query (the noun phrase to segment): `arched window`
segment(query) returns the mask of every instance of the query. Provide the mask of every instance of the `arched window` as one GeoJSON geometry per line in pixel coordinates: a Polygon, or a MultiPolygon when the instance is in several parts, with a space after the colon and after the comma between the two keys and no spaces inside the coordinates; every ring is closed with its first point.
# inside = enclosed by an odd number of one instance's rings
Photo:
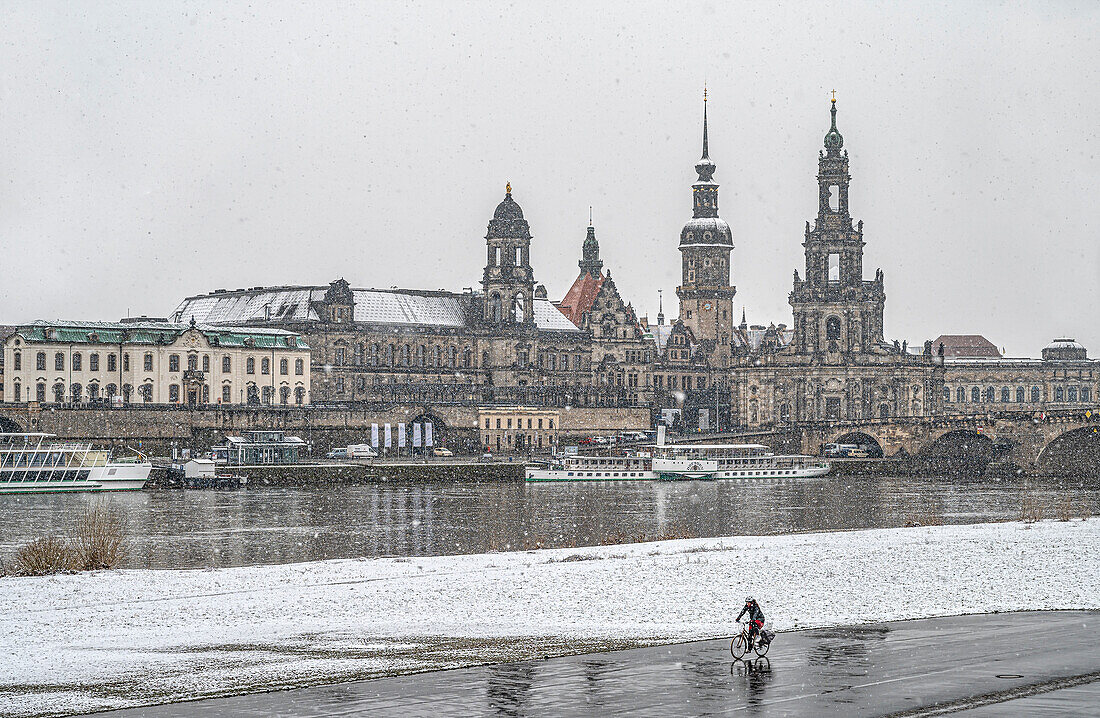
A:
{"type": "Polygon", "coordinates": [[[99,398],[99,385],[93,382],[88,385],[87,389],[88,395],[89,400],[94,400],[99,398]]]}
{"type": "Polygon", "coordinates": [[[247,357],[246,362],[246,374],[255,374],[255,357],[247,357]]]}
{"type": "Polygon", "coordinates": [[[201,402],[204,404],[208,404],[210,401],[210,389],[209,385],[203,384],[201,392],[201,402]]]}
{"type": "Polygon", "coordinates": [[[1087,403],[1091,401],[1091,391],[1089,387],[1082,387],[1080,391],[1080,401],[1083,403],[1087,403]]]}
{"type": "Polygon", "coordinates": [[[144,371],[149,372],[153,371],[153,353],[145,353],[143,359],[143,367],[144,371]]]}
{"type": "Polygon", "coordinates": [[[204,354],[202,358],[202,369],[204,373],[210,373],[210,356],[205,354],[204,354]]]}
{"type": "Polygon", "coordinates": [[[71,369],[74,371],[82,371],[82,357],[81,353],[77,352],[72,354],[71,363],[71,369]]]}
{"type": "Polygon", "coordinates": [[[368,363],[371,366],[378,366],[379,345],[375,343],[370,346],[369,350],[368,363]]]}
{"type": "Polygon", "coordinates": [[[384,364],[387,366],[394,366],[395,351],[395,347],[392,343],[386,346],[384,357],[384,364]]]}
{"type": "Polygon", "coordinates": [[[502,319],[502,305],[501,298],[499,294],[494,293],[491,297],[490,304],[490,318],[493,323],[500,323],[502,319]]]}
{"type": "Polygon", "coordinates": [[[354,359],[355,365],[363,365],[364,353],[362,344],[356,344],[353,349],[354,359]]]}
{"type": "Polygon", "coordinates": [[[46,403],[46,385],[43,381],[36,384],[36,400],[40,403],[46,403]]]}
{"type": "Polygon", "coordinates": [[[295,404],[300,405],[304,403],[305,390],[303,386],[299,386],[294,389],[295,400],[295,404]]]}
{"type": "Polygon", "coordinates": [[[1078,395],[1078,388],[1075,386],[1070,386],[1067,390],[1067,401],[1072,402],[1076,402],[1078,395]]]}
{"type": "Polygon", "coordinates": [[[426,349],[424,345],[419,345],[416,350],[416,365],[422,368],[425,364],[426,349]]]}
{"type": "Polygon", "coordinates": [[[404,344],[402,350],[401,365],[407,367],[411,365],[411,349],[409,344],[404,344]]]}
{"type": "Polygon", "coordinates": [[[17,350],[13,354],[13,370],[21,370],[21,352],[17,350]]]}
{"type": "Polygon", "coordinates": [[[515,322],[519,323],[524,321],[526,308],[526,299],[523,293],[516,293],[514,297],[513,306],[513,318],[515,322]]]}
{"type": "Polygon", "coordinates": [[[107,371],[112,372],[117,371],[117,355],[113,354],[107,354],[107,371]]]}
{"type": "Polygon", "coordinates": [[[22,389],[20,384],[17,379],[13,385],[14,397],[14,401],[18,402],[22,401],[22,389]]]}
{"type": "Polygon", "coordinates": [[[270,359],[266,357],[261,359],[261,375],[267,375],[271,373],[271,366],[270,359]]]}
{"type": "Polygon", "coordinates": [[[46,352],[38,352],[36,356],[36,370],[46,370],[46,352]]]}
{"type": "Polygon", "coordinates": [[[282,386],[279,390],[280,402],[282,405],[286,405],[289,403],[290,391],[290,387],[286,386],[282,386]]]}
{"type": "Polygon", "coordinates": [[[486,369],[490,368],[490,356],[488,350],[482,352],[481,368],[486,369]]]}
{"type": "Polygon", "coordinates": [[[782,423],[788,423],[790,420],[790,405],[786,403],[782,403],[779,408],[779,421],[782,423]]]}
{"type": "Polygon", "coordinates": [[[100,358],[98,353],[91,353],[89,356],[89,371],[94,372],[98,372],[100,363],[98,358],[100,358]]]}
{"type": "Polygon", "coordinates": [[[443,359],[442,348],[436,345],[433,352],[434,356],[434,363],[436,367],[442,367],[443,363],[443,359]]]}
{"type": "Polygon", "coordinates": [[[231,384],[226,383],[222,387],[222,392],[221,403],[226,404],[232,403],[232,389],[231,384]]]}
{"type": "Polygon", "coordinates": [[[117,393],[117,384],[111,383],[105,386],[105,395],[107,399],[112,400],[117,393]]]}
{"type": "Polygon", "coordinates": [[[143,402],[150,403],[153,401],[153,386],[151,383],[147,383],[139,387],[139,394],[143,402]]]}
{"type": "Polygon", "coordinates": [[[58,403],[63,403],[65,396],[65,388],[63,383],[57,382],[53,387],[54,397],[54,401],[58,403]]]}
{"type": "Polygon", "coordinates": [[[1025,403],[1025,391],[1023,387],[1017,387],[1015,393],[1016,403],[1025,403]]]}
{"type": "Polygon", "coordinates": [[[60,352],[55,352],[55,370],[59,371],[63,371],[65,366],[64,353],[60,352]]]}
{"type": "Polygon", "coordinates": [[[255,383],[249,383],[246,390],[247,398],[247,403],[250,405],[259,405],[259,393],[255,383]]]}
{"type": "Polygon", "coordinates": [[[879,407],[879,419],[888,419],[890,416],[890,409],[888,403],[882,403],[879,407]]]}
{"type": "Polygon", "coordinates": [[[944,385],[943,390],[943,402],[950,402],[952,396],[950,387],[944,385]]]}
{"type": "Polygon", "coordinates": [[[196,371],[198,368],[198,358],[197,354],[187,354],[187,369],[190,371],[196,371]]]}
{"type": "Polygon", "coordinates": [[[168,398],[170,403],[178,403],[180,398],[180,389],[178,384],[170,384],[169,387],[169,391],[168,398]]]}
{"type": "Polygon", "coordinates": [[[1055,402],[1064,402],[1064,388],[1060,386],[1055,388],[1055,402]]]}
{"type": "MultiPolygon", "coordinates": [[[[281,358],[279,364],[279,369],[280,375],[289,375],[289,363],[287,358],[281,358]]],[[[362,358],[360,356],[360,364],[362,358]]]]}
{"type": "Polygon", "coordinates": [[[965,388],[960,386],[956,390],[956,403],[965,403],[966,399],[966,392],[965,388]]]}
{"type": "Polygon", "coordinates": [[[834,316],[835,317],[829,317],[826,322],[826,340],[839,341],[841,338],[841,323],[839,318],[834,316]]]}
{"type": "Polygon", "coordinates": [[[981,403],[981,388],[974,386],[971,390],[971,401],[974,403],[981,403]]]}
{"type": "Polygon", "coordinates": [[[272,387],[268,386],[264,386],[262,390],[262,398],[263,404],[268,405],[272,403],[273,399],[273,395],[274,391],[272,387]]]}
{"type": "Polygon", "coordinates": [[[472,353],[470,349],[466,348],[463,353],[463,366],[466,368],[470,368],[472,363],[472,353]]]}
{"type": "Polygon", "coordinates": [[[457,348],[451,345],[449,355],[448,366],[452,368],[456,368],[458,361],[457,348]]]}
{"type": "Polygon", "coordinates": [[[222,358],[222,373],[231,373],[231,366],[232,364],[230,355],[224,355],[222,358]]]}
{"type": "Polygon", "coordinates": [[[985,401],[988,403],[994,403],[996,400],[996,392],[994,387],[987,387],[985,391],[985,401]]]}
{"type": "Polygon", "coordinates": [[[123,392],[123,399],[124,403],[129,404],[133,393],[133,386],[130,384],[124,384],[122,392],[123,392]]]}
{"type": "Polygon", "coordinates": [[[1006,403],[1011,401],[1011,390],[1007,387],[1002,387],[1001,392],[1001,401],[1006,403]]]}
{"type": "Polygon", "coordinates": [[[300,358],[295,360],[295,375],[304,375],[304,360],[300,358]]]}
{"type": "Polygon", "coordinates": [[[1042,394],[1040,387],[1033,386],[1030,393],[1031,397],[1030,401],[1033,403],[1040,403],[1042,394]]]}
{"type": "Polygon", "coordinates": [[[79,403],[82,399],[83,388],[81,384],[75,383],[71,385],[70,395],[72,403],[79,403]]]}
{"type": "Polygon", "coordinates": [[[172,373],[178,373],[180,370],[180,362],[179,355],[175,354],[171,354],[169,357],[169,365],[168,370],[172,373]]]}

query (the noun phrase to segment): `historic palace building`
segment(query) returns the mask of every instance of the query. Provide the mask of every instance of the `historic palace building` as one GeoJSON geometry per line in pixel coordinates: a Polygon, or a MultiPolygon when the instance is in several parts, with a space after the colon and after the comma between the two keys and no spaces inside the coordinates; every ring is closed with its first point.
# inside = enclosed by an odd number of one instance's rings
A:
{"type": "MultiPolygon", "coordinates": [[[[544,446],[556,440],[571,407],[644,407],[689,429],[751,429],[806,422],[865,421],[975,413],[1011,407],[1029,410],[1088,404],[1100,393],[1098,364],[1075,342],[1060,339],[1043,351],[1043,359],[1005,359],[982,343],[983,356],[960,355],[929,339],[918,346],[887,338],[884,331],[885,281],[882,269],[865,278],[863,223],[850,215],[850,160],[837,124],[836,99],[830,105],[831,123],[818,158],[817,216],[803,230],[804,268],[793,273],[791,324],[748,325],[743,308],[737,323],[732,268],[733,232],[720,215],[716,165],[710,156],[707,104],[704,96],[702,149],[692,190],[692,214],[679,235],[681,275],[678,318],[666,323],[662,308],[655,323],[637,315],[604,266],[594,226],[587,227],[577,277],[559,302],[550,301],[531,264],[532,231],[509,187],[488,224],[480,289],[461,292],[353,288],[342,278],[323,286],[283,286],[217,291],[184,299],[171,316],[177,325],[194,320],[199,326],[249,327],[290,332],[311,346],[313,382],[307,392],[316,404],[429,406],[444,403],[478,407],[479,442],[502,449],[544,446]]],[[[24,397],[40,380],[20,377],[24,397]]]]}
{"type": "Polygon", "coordinates": [[[254,404],[302,405],[310,403],[311,352],[309,346],[295,333],[269,328],[237,328],[196,324],[173,324],[155,321],[113,322],[40,322],[15,327],[4,343],[4,363],[8,389],[4,398],[6,402],[122,405],[134,403],[173,404],[254,404]]]}

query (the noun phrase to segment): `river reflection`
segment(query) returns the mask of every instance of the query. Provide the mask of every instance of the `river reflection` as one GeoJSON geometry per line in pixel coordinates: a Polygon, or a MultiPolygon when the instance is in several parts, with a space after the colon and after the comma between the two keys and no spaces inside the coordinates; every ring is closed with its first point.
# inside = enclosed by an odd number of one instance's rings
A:
{"type": "MultiPolygon", "coordinates": [[[[367,556],[421,556],[616,543],[662,538],[752,535],[899,526],[934,523],[968,523],[1019,518],[1022,497],[1027,494],[1053,518],[1069,494],[1078,508],[1096,509],[1100,482],[1071,482],[1013,479],[862,478],[845,476],[808,480],[771,481],[562,483],[470,482],[383,483],[353,486],[244,490],[235,492],[154,490],[105,497],[127,515],[130,539],[127,566],[151,568],[233,566],[367,556]]],[[[0,555],[8,555],[16,546],[43,535],[64,534],[89,503],[104,499],[92,494],[10,495],[0,498],[0,555]]]]}

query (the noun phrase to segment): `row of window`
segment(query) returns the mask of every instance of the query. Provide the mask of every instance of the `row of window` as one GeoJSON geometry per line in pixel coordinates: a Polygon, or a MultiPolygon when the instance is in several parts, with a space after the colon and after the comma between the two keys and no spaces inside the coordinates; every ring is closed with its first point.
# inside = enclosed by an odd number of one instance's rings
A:
{"type": "MultiPolygon", "coordinates": [[[[424,345],[414,347],[408,344],[400,345],[390,344],[384,345],[375,343],[368,346],[360,344],[352,346],[352,361],[355,365],[378,366],[430,366],[454,368],[475,368],[473,351],[468,348],[463,349],[460,355],[458,347],[452,346],[447,350],[437,345],[430,349],[424,345]]],[[[334,364],[338,366],[348,365],[349,356],[348,347],[338,342],[334,348],[334,364]]],[[[482,366],[488,366],[489,361],[488,351],[482,354],[482,366]]]]}
{"type": "MultiPolygon", "coordinates": [[[[113,400],[118,393],[118,386],[112,382],[104,386],[101,394],[99,383],[91,383],[85,388],[81,383],[74,383],[69,387],[68,400],[74,403],[82,403],[86,390],[88,401],[102,399],[113,400]]],[[[258,388],[253,384],[247,386],[247,402],[253,404],[262,403],[271,404],[276,390],[269,386],[258,388]]],[[[190,390],[187,398],[189,403],[210,403],[210,386],[202,385],[201,390],[190,390]]],[[[53,400],[59,404],[67,400],[66,391],[64,383],[58,382],[53,385],[52,390],[53,400]]],[[[143,402],[153,402],[153,385],[148,383],[137,387],[137,394],[143,402]]],[[[178,403],[181,399],[181,388],[179,384],[170,384],[168,388],[168,403],[178,403]]],[[[45,382],[38,382],[35,386],[35,400],[41,403],[47,402],[47,386],[45,382]]],[[[130,403],[133,396],[134,386],[124,383],[121,396],[124,403],[130,403]]],[[[289,404],[291,395],[291,387],[284,386],[279,389],[280,404],[289,404]]],[[[305,388],[300,386],[293,390],[294,404],[303,404],[305,400],[305,388]]],[[[222,403],[232,403],[232,386],[227,384],[222,387],[222,403]]],[[[22,401],[22,387],[17,380],[13,386],[14,401],[18,402],[22,401]]]]}
{"type": "MultiPolygon", "coordinates": [[[[544,429],[544,418],[533,419],[529,416],[526,420],[526,428],[531,429],[535,428],[540,429],[544,429]],[[534,425],[537,420],[537,427],[534,425]]],[[[513,418],[509,417],[503,420],[507,426],[502,428],[502,418],[495,418],[495,428],[500,429],[504,428],[513,429],[513,418]]],[[[519,417],[515,419],[515,427],[522,430],[524,421],[523,417],[519,417]]],[[[546,420],[548,429],[554,429],[554,418],[547,418],[546,420]]],[[[485,429],[490,429],[491,419],[486,417],[485,422],[485,429]]]]}
{"type": "MultiPolygon", "coordinates": [[[[88,355],[88,372],[100,372],[100,354],[93,352],[88,355]]],[[[83,354],[75,351],[71,356],[71,371],[83,371],[83,354]]],[[[169,372],[176,373],[180,371],[181,362],[179,354],[172,354],[168,356],[169,372]]],[[[65,352],[55,352],[54,357],[54,370],[65,371],[65,352]]],[[[36,370],[47,370],[47,352],[38,352],[36,356],[36,370]]],[[[117,371],[117,357],[114,353],[106,355],[106,371],[111,372],[117,371]]],[[[187,367],[189,371],[197,371],[199,366],[199,358],[197,354],[188,354],[187,359],[187,367]]],[[[143,371],[153,371],[154,357],[153,353],[145,353],[143,357],[143,371]]],[[[256,359],[249,356],[246,360],[246,373],[254,375],[256,368],[256,359]]],[[[232,364],[230,356],[226,355],[222,357],[222,373],[230,373],[232,364]]],[[[271,374],[271,359],[261,358],[261,374],[271,374]]],[[[304,375],[304,359],[296,359],[294,365],[294,375],[304,375]]],[[[13,355],[13,371],[21,370],[21,352],[15,351],[13,355]]],[[[284,358],[279,361],[280,375],[289,375],[289,366],[288,359],[284,358]]],[[[210,355],[203,355],[201,360],[203,372],[210,372],[210,355]]],[[[130,354],[123,354],[123,371],[130,371],[130,354]]]]}
{"type": "MultiPolygon", "coordinates": [[[[698,390],[705,390],[707,386],[707,381],[705,377],[701,376],[694,377],[687,375],[680,377],[676,375],[668,375],[667,380],[667,388],[670,392],[679,390],[690,391],[694,388],[698,390]]],[[[662,375],[653,375],[653,384],[655,389],[662,390],[666,388],[666,378],[662,375]]]]}
{"type": "MultiPolygon", "coordinates": [[[[953,396],[955,403],[996,403],[998,399],[1002,403],[1039,403],[1043,401],[1042,387],[1032,386],[1029,391],[1021,386],[1013,388],[1005,386],[1000,388],[989,386],[984,389],[974,385],[968,391],[966,387],[958,387],[953,390],[946,385],[943,389],[943,398],[945,402],[951,402],[953,396]]],[[[1087,403],[1092,401],[1092,390],[1086,386],[1055,386],[1053,392],[1053,402],[1087,403]]]]}

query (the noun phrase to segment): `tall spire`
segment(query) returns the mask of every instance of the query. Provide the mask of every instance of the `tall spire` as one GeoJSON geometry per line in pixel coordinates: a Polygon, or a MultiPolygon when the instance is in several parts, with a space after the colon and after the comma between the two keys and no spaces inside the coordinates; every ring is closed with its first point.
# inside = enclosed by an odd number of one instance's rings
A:
{"type": "Polygon", "coordinates": [[[590,223],[587,229],[587,235],[582,247],[582,260],[578,263],[581,271],[581,275],[587,274],[598,280],[601,276],[603,264],[599,256],[599,247],[591,221],[590,216],[590,223]]]}
{"type": "Polygon", "coordinates": [[[704,91],[704,113],[703,132],[702,155],[702,159],[709,159],[708,140],[707,102],[707,90],[705,86],[704,91]]]}
{"type": "Polygon", "coordinates": [[[710,160],[709,155],[708,121],[707,112],[707,89],[704,87],[704,108],[703,129],[702,152],[701,158],[695,166],[698,176],[697,182],[704,183],[709,183],[713,182],[713,175],[716,169],[716,165],[710,160]]]}
{"type": "Polygon", "coordinates": [[[663,297],[662,292],[664,291],[658,288],[659,300],[659,309],[657,317],[657,325],[664,325],[665,316],[663,312],[663,297]]]}

